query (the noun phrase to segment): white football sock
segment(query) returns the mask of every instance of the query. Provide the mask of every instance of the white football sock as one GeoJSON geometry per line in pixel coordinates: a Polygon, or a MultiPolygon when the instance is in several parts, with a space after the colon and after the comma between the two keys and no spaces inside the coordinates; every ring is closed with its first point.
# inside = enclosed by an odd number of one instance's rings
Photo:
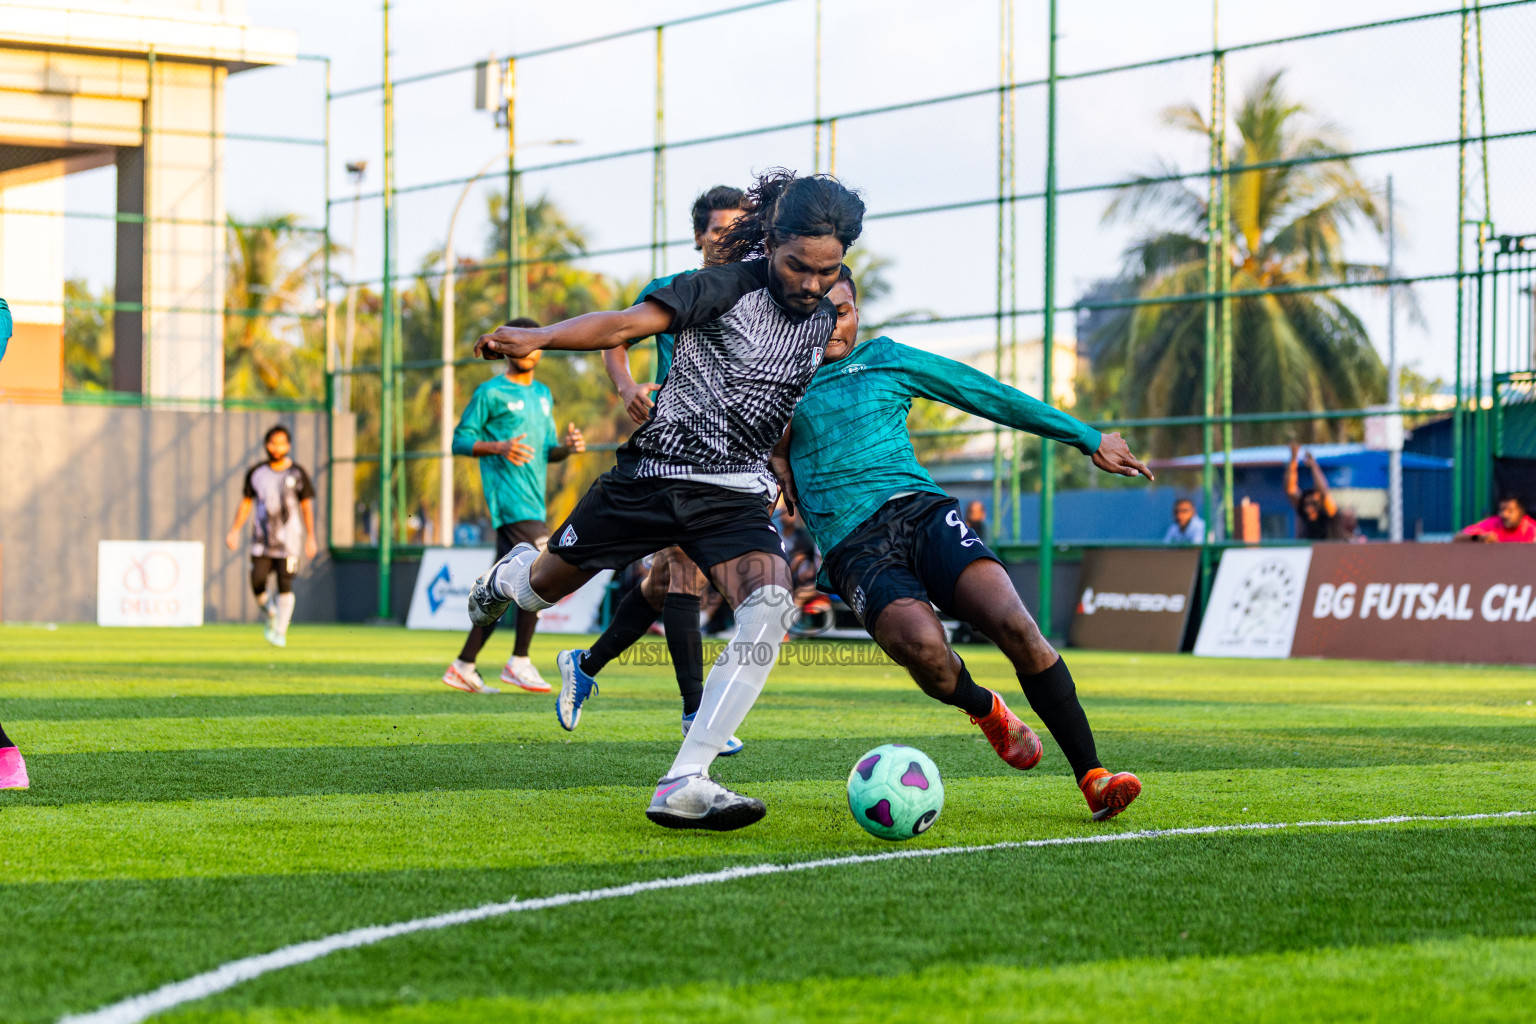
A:
{"type": "Polygon", "coordinates": [[[554,602],[545,601],[533,590],[530,580],[531,565],[539,556],[538,550],[529,545],[525,550],[516,551],[510,559],[498,567],[493,578],[494,587],[502,597],[508,597],[523,610],[540,611],[553,606],[554,602]]]}
{"type": "Polygon", "coordinates": [[[723,656],[713,664],[706,680],[701,705],[667,777],[691,774],[707,774],[709,767],[747,716],[778,658],[782,642],[795,613],[791,591],[771,584],[755,590],[734,611],[738,629],[723,656]]]}
{"type": "Polygon", "coordinates": [[[281,634],[286,634],[294,612],[296,600],[294,593],[278,593],[276,600],[276,613],[273,624],[276,631],[281,634]]]}

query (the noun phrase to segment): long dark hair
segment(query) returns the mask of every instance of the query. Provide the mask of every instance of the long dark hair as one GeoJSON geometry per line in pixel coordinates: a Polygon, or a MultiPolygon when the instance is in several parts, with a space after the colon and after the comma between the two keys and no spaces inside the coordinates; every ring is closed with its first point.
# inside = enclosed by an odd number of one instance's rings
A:
{"type": "Polygon", "coordinates": [[[798,236],[816,237],[831,235],[837,237],[845,252],[861,234],[865,205],[858,195],[830,175],[820,174],[800,178],[792,170],[772,168],[760,175],[745,195],[742,207],[745,212],[722,239],[718,251],[720,262],[734,262],[765,255],[771,238],[776,244],[798,236]]]}

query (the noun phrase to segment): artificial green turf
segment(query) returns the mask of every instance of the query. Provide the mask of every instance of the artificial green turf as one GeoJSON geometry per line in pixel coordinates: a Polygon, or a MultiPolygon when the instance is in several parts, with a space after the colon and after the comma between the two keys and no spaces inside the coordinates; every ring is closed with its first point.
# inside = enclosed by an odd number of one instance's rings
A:
{"type": "MultiPolygon", "coordinates": [[[[0,795],[0,899],[11,935],[0,997],[0,1021],[52,1021],[245,956],[345,929],[500,901],[754,863],[891,850],[854,826],[840,796],[847,768],[867,747],[894,740],[923,747],[945,771],[948,803],[936,827],[905,849],[1209,824],[1536,810],[1527,780],[1536,746],[1536,674],[1530,670],[1304,662],[1253,663],[1068,652],[1107,764],[1139,771],[1147,791],[1121,819],[1091,824],[1053,743],[1040,769],[1023,776],[1000,763],[961,714],[927,700],[889,663],[840,668],[782,664],[744,729],[747,752],[718,766],[718,777],[770,801],[767,821],[731,835],[666,833],[638,813],[676,747],[677,699],[666,669],[614,664],[574,736],[555,727],[548,697],[468,698],[435,682],[456,638],[383,629],[299,626],[287,651],[268,650],[249,626],[155,631],[0,628],[0,719],[28,756],[34,789],[0,795]]],[[[342,1020],[389,1011],[389,1020],[1224,1020],[1514,1020],[1530,1005],[1536,952],[1536,818],[1147,838],[1097,845],[1015,849],[822,870],[520,914],[349,951],[242,985],[177,1014],[189,1020],[342,1020]]],[[[997,653],[973,647],[966,663],[1031,718],[997,653]]],[[[549,675],[556,638],[540,638],[534,653],[549,675]]]]}
{"type": "Polygon", "coordinates": [[[504,1021],[570,1022],[643,1020],[667,1024],[725,1020],[763,1024],[883,1021],[904,1024],[957,1021],[984,1024],[1097,1024],[1126,1021],[1172,1024],[1195,1021],[1351,1024],[1383,1020],[1456,1021],[1460,1024],[1508,1024],[1511,1009],[1536,999],[1536,941],[1461,939],[1457,941],[1230,957],[1114,959],[1042,968],[984,965],[960,971],[945,966],[896,975],[813,978],[797,982],[742,985],[694,984],[532,999],[505,996],[420,1003],[414,986],[403,984],[389,1007],[261,1008],[186,1011],[171,1018],[181,1024],[348,1024],[364,1020],[390,1024],[497,1024],[504,1021]]]}

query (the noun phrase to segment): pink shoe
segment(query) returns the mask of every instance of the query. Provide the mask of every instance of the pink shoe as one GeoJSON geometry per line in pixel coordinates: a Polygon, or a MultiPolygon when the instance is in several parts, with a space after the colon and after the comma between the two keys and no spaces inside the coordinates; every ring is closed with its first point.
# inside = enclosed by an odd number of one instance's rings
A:
{"type": "Polygon", "coordinates": [[[29,789],[29,779],[24,761],[18,749],[14,747],[0,748],[0,789],[29,789]]]}

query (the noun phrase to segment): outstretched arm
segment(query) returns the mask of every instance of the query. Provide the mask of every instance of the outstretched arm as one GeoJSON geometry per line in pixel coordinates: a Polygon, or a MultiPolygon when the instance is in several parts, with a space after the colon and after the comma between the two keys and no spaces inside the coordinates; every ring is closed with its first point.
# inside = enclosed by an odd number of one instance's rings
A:
{"type": "Polygon", "coordinates": [[[1333,516],[1338,514],[1338,509],[1335,501],[1329,489],[1325,474],[1310,451],[1306,455],[1309,468],[1311,470],[1315,488],[1319,491],[1326,515],[1333,516]]]}
{"type": "Polygon", "coordinates": [[[1300,490],[1298,480],[1298,463],[1300,446],[1293,440],[1290,444],[1290,456],[1284,476],[1284,484],[1285,492],[1293,505],[1299,508],[1300,490]]]}
{"type": "Polygon", "coordinates": [[[559,350],[588,351],[614,348],[626,342],[668,331],[674,319],[673,312],[657,301],[645,300],[623,311],[588,313],[541,328],[498,327],[493,332],[481,335],[475,346],[475,353],[486,359],[521,358],[537,350],[559,350]]]}
{"type": "Polygon", "coordinates": [[[1152,481],[1154,475],[1132,452],[1119,433],[1103,434],[1069,414],[1002,383],[964,363],[903,346],[903,366],[914,393],[940,401],[990,421],[1073,446],[1090,457],[1100,470],[1126,476],[1141,475],[1152,481]]]}

